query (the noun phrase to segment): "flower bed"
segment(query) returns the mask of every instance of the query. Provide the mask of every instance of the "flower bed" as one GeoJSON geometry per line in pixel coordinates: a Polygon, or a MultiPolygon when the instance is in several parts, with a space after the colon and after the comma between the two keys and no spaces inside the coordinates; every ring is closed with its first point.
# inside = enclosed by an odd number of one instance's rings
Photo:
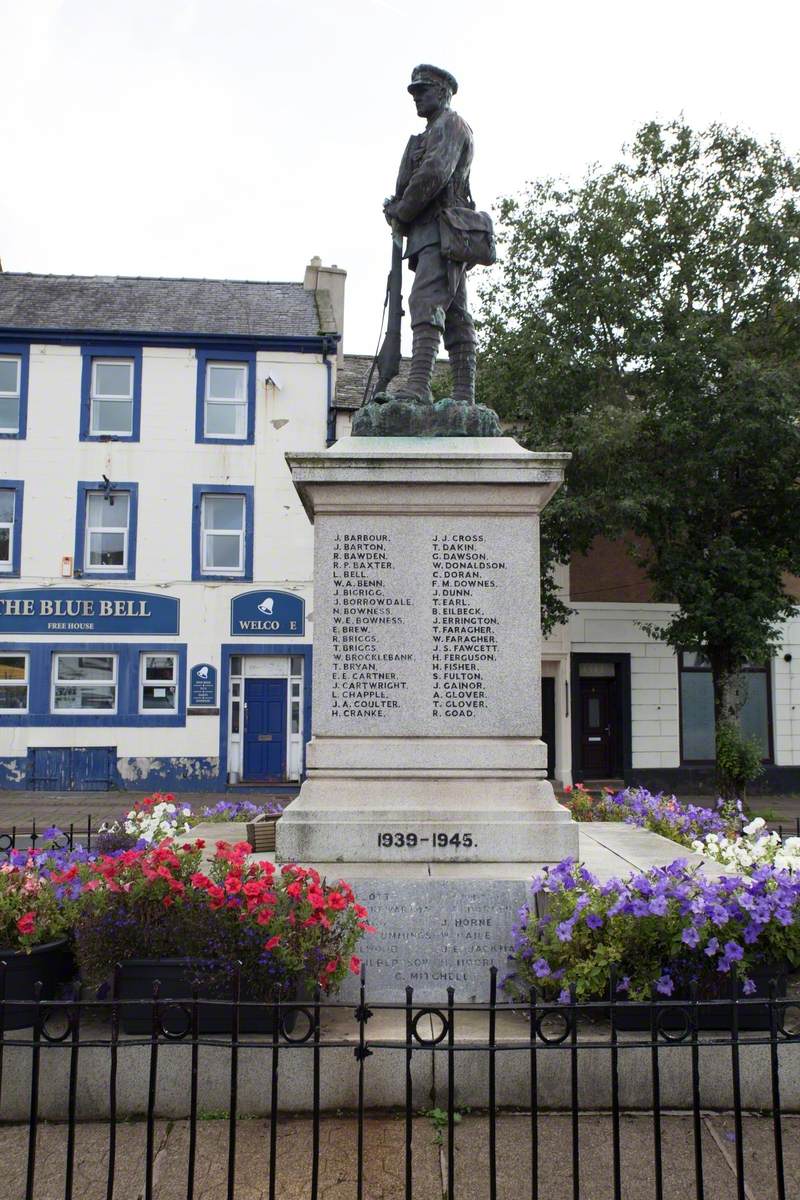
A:
{"type": "Polygon", "coordinates": [[[97,836],[97,847],[101,852],[108,853],[118,850],[157,844],[165,838],[186,836],[195,825],[211,823],[251,823],[265,816],[277,817],[283,812],[283,806],[271,799],[266,805],[259,805],[245,799],[222,800],[212,805],[206,805],[195,811],[188,805],[178,803],[174,794],[157,792],[136,800],[126,815],[118,820],[102,826],[97,836]]]}
{"type": "Polygon", "coordinates": [[[731,970],[736,969],[745,997],[756,993],[755,974],[789,963],[793,969],[800,965],[800,879],[772,866],[760,866],[749,876],[705,877],[683,860],[602,884],[584,867],[570,858],[533,879],[530,903],[521,909],[513,933],[513,972],[503,983],[510,995],[526,1000],[532,987],[549,1000],[570,1003],[572,988],[578,1002],[607,998],[613,975],[617,978],[616,991],[622,999],[647,1000],[653,991],[667,998],[687,991],[693,983],[706,998],[729,994],[731,970]]]}
{"type": "Polygon", "coordinates": [[[666,837],[688,847],[695,841],[710,835],[733,836],[739,827],[739,821],[733,822],[721,814],[721,800],[714,810],[680,802],[675,796],[662,793],[652,793],[643,787],[630,787],[616,793],[606,787],[599,797],[593,797],[580,782],[573,787],[565,787],[565,803],[575,820],[580,822],[607,821],[622,821],[666,837]]]}
{"type": "Polygon", "coordinates": [[[742,836],[728,836],[716,833],[708,833],[704,838],[693,841],[691,847],[695,852],[724,865],[748,874],[763,866],[771,866],[781,871],[786,871],[793,875],[800,875],[800,837],[790,837],[783,840],[778,833],[768,831],[763,818],[756,818],[742,829],[742,836]]]}
{"type": "MultiPolygon", "coordinates": [[[[154,979],[159,976],[158,963],[181,958],[181,970],[175,977],[185,1000],[189,984],[196,984],[205,998],[230,997],[234,977],[240,980],[243,997],[269,1003],[320,987],[325,994],[335,991],[349,969],[357,973],[361,965],[354,951],[363,933],[371,930],[367,913],[344,880],[330,884],[314,870],[291,864],[278,869],[272,863],[249,861],[250,844],[217,842],[211,862],[204,862],[205,841],[179,844],[168,837],[155,846],[143,844],[102,854],[79,848],[71,852],[44,847],[12,854],[11,861],[0,869],[0,936],[4,954],[26,955],[41,943],[62,939],[61,946],[72,945],[83,983],[101,998],[107,993],[117,963],[155,959],[154,979]]],[[[36,977],[29,969],[29,992],[36,977]]],[[[52,999],[53,985],[44,995],[52,999]]]]}

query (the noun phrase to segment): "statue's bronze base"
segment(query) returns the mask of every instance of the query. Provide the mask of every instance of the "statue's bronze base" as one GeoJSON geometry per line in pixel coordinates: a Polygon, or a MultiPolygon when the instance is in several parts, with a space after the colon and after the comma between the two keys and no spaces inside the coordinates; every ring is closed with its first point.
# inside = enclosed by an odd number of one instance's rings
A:
{"type": "Polygon", "coordinates": [[[497,414],[485,405],[459,402],[449,398],[443,398],[430,405],[403,398],[393,398],[381,403],[371,401],[356,411],[353,417],[351,432],[353,436],[374,437],[408,436],[425,437],[501,437],[502,432],[497,414]]]}

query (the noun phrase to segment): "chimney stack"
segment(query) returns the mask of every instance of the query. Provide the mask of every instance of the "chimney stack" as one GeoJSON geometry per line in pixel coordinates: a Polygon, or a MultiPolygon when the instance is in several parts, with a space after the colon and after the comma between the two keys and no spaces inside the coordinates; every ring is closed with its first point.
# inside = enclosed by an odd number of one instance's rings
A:
{"type": "Polygon", "coordinates": [[[337,358],[340,365],[343,357],[343,337],[345,287],[347,271],[334,264],[329,267],[323,266],[319,256],[314,256],[306,268],[304,279],[304,288],[315,293],[320,320],[320,326],[323,332],[335,332],[339,334],[337,358]]]}

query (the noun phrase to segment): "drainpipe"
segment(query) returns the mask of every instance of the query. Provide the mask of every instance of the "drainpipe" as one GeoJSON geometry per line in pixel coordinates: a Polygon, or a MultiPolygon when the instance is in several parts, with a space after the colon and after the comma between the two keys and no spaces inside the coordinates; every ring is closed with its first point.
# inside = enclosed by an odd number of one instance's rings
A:
{"type": "Polygon", "coordinates": [[[331,339],[325,339],[322,358],[325,366],[327,375],[326,382],[326,398],[327,428],[326,447],[330,447],[336,440],[336,414],[333,402],[333,364],[329,357],[331,353],[336,354],[338,337],[331,339]]]}

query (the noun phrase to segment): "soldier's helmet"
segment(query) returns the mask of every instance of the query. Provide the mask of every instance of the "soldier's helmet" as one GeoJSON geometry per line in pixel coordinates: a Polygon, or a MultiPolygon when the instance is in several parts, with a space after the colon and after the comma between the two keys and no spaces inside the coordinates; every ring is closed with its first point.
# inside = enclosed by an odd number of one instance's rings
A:
{"type": "Polygon", "coordinates": [[[417,89],[433,84],[446,86],[452,95],[455,95],[458,89],[458,84],[454,76],[446,70],[430,64],[420,64],[413,69],[411,81],[407,90],[412,94],[417,89]]]}

